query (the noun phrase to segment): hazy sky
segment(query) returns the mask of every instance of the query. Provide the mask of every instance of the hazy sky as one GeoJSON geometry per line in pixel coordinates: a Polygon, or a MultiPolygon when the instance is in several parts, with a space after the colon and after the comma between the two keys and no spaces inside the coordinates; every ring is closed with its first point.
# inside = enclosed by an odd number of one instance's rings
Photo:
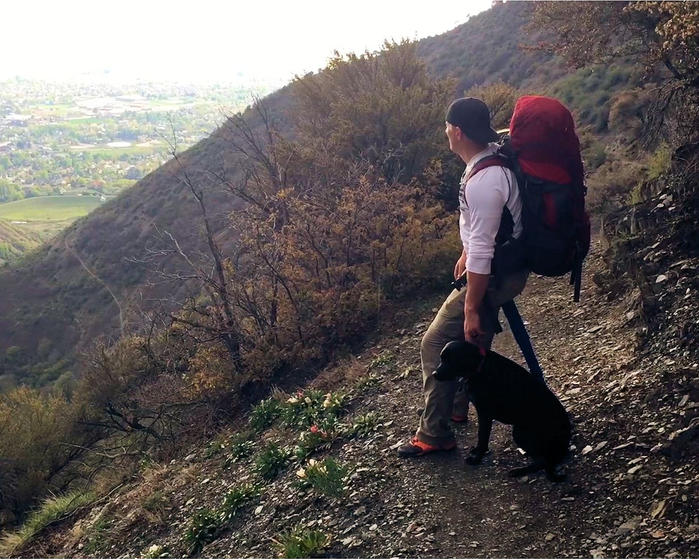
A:
{"type": "Polygon", "coordinates": [[[341,52],[375,50],[387,38],[422,38],[449,30],[490,6],[490,0],[288,0],[186,0],[117,0],[2,0],[2,29],[0,33],[0,80],[17,75],[49,79],[69,78],[81,73],[99,73],[109,70],[111,75],[126,79],[151,79],[184,81],[235,81],[238,74],[283,83],[292,77],[324,66],[335,48],[341,52]]]}

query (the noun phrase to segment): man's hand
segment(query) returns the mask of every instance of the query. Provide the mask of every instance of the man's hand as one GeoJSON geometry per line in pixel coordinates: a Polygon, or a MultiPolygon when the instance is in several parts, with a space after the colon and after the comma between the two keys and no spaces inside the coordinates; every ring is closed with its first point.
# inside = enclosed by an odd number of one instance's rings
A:
{"type": "Polygon", "coordinates": [[[466,340],[480,346],[481,344],[481,339],[485,332],[482,328],[478,310],[481,306],[489,283],[489,275],[485,274],[480,274],[468,271],[468,276],[467,291],[465,299],[464,310],[465,319],[464,324],[464,333],[466,340]]]}
{"type": "Polygon", "coordinates": [[[465,337],[467,341],[480,346],[481,337],[486,333],[481,329],[480,317],[477,311],[468,311],[465,313],[464,330],[465,337]]]}
{"type": "Polygon", "coordinates": [[[457,261],[454,268],[454,279],[456,280],[461,277],[465,270],[466,265],[467,255],[464,248],[460,257],[457,261]]]}

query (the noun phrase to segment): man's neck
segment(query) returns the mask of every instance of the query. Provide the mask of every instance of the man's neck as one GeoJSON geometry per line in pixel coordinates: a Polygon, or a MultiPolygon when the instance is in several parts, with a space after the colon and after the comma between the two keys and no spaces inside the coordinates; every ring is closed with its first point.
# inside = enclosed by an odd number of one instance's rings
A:
{"type": "Polygon", "coordinates": [[[461,147],[457,152],[459,156],[463,161],[467,165],[474,156],[485,150],[489,146],[486,144],[482,145],[478,145],[473,143],[470,143],[461,147]]]}

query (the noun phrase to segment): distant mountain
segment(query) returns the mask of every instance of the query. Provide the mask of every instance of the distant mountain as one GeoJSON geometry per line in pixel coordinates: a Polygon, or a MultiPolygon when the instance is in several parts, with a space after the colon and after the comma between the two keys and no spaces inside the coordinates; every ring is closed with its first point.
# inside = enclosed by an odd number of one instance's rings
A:
{"type": "MultiPolygon", "coordinates": [[[[0,270],[0,369],[0,375],[11,372],[29,382],[50,383],[61,373],[50,365],[64,357],[73,362],[97,336],[117,337],[120,333],[120,315],[127,328],[142,310],[152,309],[155,300],[169,293],[172,288],[157,283],[158,278],[144,265],[139,263],[157,230],[166,230],[174,235],[185,250],[193,250],[202,244],[197,206],[180,179],[181,169],[178,162],[171,160],[126,191],[80,220],[14,267],[0,270]],[[33,372],[16,366],[23,363],[34,363],[33,372]],[[7,357],[7,349],[11,349],[12,359],[7,357]],[[36,351],[41,342],[42,354],[36,351]]],[[[434,76],[453,75],[459,80],[454,96],[474,85],[503,80],[531,91],[543,91],[553,80],[565,76],[559,64],[543,53],[521,51],[518,45],[531,41],[524,29],[531,7],[526,3],[510,2],[493,7],[447,33],[419,41],[418,50],[434,76]]],[[[228,123],[182,154],[180,160],[193,180],[204,188],[207,205],[213,213],[212,222],[219,232],[227,215],[236,210],[233,200],[213,177],[228,170],[233,153],[226,140],[228,123]]],[[[272,116],[282,124],[292,108],[291,84],[265,98],[272,116]]],[[[253,129],[259,124],[249,110],[245,115],[253,129]]],[[[223,238],[219,241],[225,245],[233,240],[223,238]]]]}

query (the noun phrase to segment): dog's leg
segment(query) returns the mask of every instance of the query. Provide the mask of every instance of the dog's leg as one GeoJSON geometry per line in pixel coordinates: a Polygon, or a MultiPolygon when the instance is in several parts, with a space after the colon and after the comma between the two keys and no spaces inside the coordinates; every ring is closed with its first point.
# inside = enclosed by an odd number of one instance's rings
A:
{"type": "Polygon", "coordinates": [[[477,446],[473,448],[467,457],[466,462],[471,465],[476,465],[481,463],[484,456],[488,450],[488,446],[491,433],[493,419],[492,418],[481,413],[477,407],[478,423],[478,441],[477,446]]]}

